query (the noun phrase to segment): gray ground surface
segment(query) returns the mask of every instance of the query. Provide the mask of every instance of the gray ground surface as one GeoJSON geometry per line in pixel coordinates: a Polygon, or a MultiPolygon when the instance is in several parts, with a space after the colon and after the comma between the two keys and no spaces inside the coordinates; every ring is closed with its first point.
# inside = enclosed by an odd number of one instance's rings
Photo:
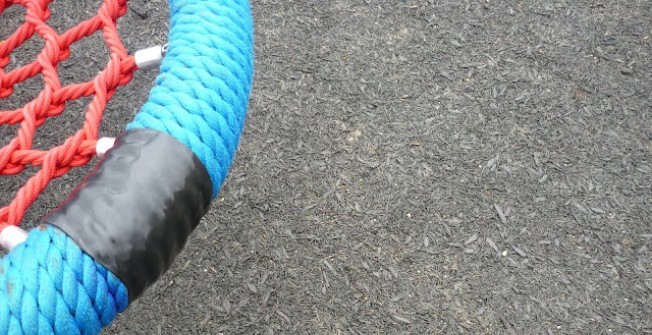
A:
{"type": "MultiPolygon", "coordinates": [[[[104,333],[113,334],[652,334],[652,181],[652,73],[652,4],[648,0],[592,1],[347,1],[253,1],[256,29],[256,76],[247,124],[231,175],[211,210],[169,272],[104,333]]],[[[132,0],[132,10],[119,24],[130,51],[165,40],[168,13],[166,2],[132,0]]],[[[103,135],[116,135],[143,102],[156,73],[142,73],[109,104],[103,135]]],[[[83,169],[53,183],[26,219],[35,220],[58,203],[83,174],[83,169]]],[[[79,62],[71,61],[65,71],[70,81],[92,76],[106,59],[99,37],[76,48],[80,57],[97,58],[97,66],[75,70],[79,62]]],[[[97,6],[64,2],[53,5],[53,16],[64,26],[90,14],[97,6]]],[[[44,146],[81,123],[82,103],[43,132],[44,146]]],[[[24,177],[2,178],[2,203],[8,202],[24,177]]]]}

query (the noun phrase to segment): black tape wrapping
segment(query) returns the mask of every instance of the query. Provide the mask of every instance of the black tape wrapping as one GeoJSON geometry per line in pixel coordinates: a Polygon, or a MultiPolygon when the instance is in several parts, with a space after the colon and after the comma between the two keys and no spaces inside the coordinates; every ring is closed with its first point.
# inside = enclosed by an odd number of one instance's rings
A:
{"type": "Polygon", "coordinates": [[[72,238],[82,250],[115,274],[128,287],[130,302],[136,299],[166,271],[184,246],[189,235],[208,211],[212,198],[212,183],[206,168],[190,149],[171,136],[157,131],[140,129],[127,131],[118,138],[113,148],[107,152],[96,167],[60,206],[46,216],[43,221],[58,227],[72,238]]]}

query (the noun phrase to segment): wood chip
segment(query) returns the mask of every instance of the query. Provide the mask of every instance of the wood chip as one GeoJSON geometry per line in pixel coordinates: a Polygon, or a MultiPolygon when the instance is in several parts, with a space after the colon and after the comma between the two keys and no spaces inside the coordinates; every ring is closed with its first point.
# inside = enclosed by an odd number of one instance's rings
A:
{"type": "Polygon", "coordinates": [[[392,315],[394,319],[398,321],[403,323],[410,324],[412,323],[412,321],[406,318],[396,315],[392,315]]]}
{"type": "Polygon", "coordinates": [[[500,219],[503,224],[506,224],[506,217],[504,213],[500,207],[496,204],[494,204],[495,209],[500,219]]]}
{"type": "Polygon", "coordinates": [[[478,234],[476,233],[471,236],[465,241],[464,245],[468,245],[474,242],[478,239],[478,234]]]}
{"type": "Polygon", "coordinates": [[[230,313],[231,309],[231,305],[228,299],[225,299],[223,302],[222,307],[223,309],[227,314],[230,313]]]}
{"type": "Polygon", "coordinates": [[[288,323],[290,323],[290,319],[283,313],[280,310],[276,309],[275,308],[275,312],[281,317],[288,323]]]}
{"type": "Polygon", "coordinates": [[[260,281],[259,282],[260,285],[262,285],[266,282],[268,278],[271,273],[269,272],[265,272],[261,277],[260,281]]]}
{"type": "Polygon", "coordinates": [[[527,257],[527,254],[521,249],[517,247],[512,245],[512,249],[520,256],[523,257],[527,257]]]}
{"type": "Polygon", "coordinates": [[[451,236],[451,234],[452,234],[449,226],[445,223],[443,223],[443,225],[445,232],[447,236],[451,236]]]}
{"type": "Polygon", "coordinates": [[[332,266],[328,260],[323,260],[322,262],[335,276],[339,276],[337,272],[333,266],[332,266]]]}
{"type": "Polygon", "coordinates": [[[388,267],[388,269],[393,276],[398,279],[399,278],[399,274],[397,270],[396,269],[392,267],[388,267]]]}
{"type": "Polygon", "coordinates": [[[603,209],[595,207],[591,207],[591,210],[595,213],[599,214],[603,214],[606,212],[603,209]]]}
{"type": "Polygon", "coordinates": [[[497,162],[498,157],[495,157],[486,162],[486,168],[490,169],[496,165],[496,160],[497,162]]]}
{"type": "Polygon", "coordinates": [[[500,253],[499,248],[498,250],[497,246],[491,238],[486,238],[486,240],[485,240],[488,245],[498,253],[500,253]]]}
{"type": "Polygon", "coordinates": [[[589,214],[589,211],[588,210],[578,203],[574,203],[574,206],[583,213],[585,214],[589,214]]]}
{"type": "Polygon", "coordinates": [[[256,286],[250,283],[248,283],[246,284],[249,290],[253,293],[257,293],[257,288],[255,287],[256,286]]]}

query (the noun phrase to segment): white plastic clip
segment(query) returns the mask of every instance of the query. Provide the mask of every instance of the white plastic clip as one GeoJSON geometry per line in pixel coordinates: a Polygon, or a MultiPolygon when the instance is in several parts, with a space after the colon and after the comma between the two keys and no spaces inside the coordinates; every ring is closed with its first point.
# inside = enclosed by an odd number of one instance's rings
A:
{"type": "Polygon", "coordinates": [[[110,149],[114,146],[115,142],[115,138],[107,137],[103,137],[98,140],[96,144],[96,152],[98,156],[102,156],[103,155],[110,149]]]}
{"type": "Polygon", "coordinates": [[[11,225],[5,227],[0,233],[0,246],[6,250],[10,252],[13,248],[22,243],[27,239],[27,232],[21,228],[16,226],[11,225]]]}
{"type": "Polygon", "coordinates": [[[134,54],[134,59],[136,64],[139,69],[147,70],[157,68],[161,63],[167,49],[167,45],[162,46],[156,46],[136,51],[134,54]]]}

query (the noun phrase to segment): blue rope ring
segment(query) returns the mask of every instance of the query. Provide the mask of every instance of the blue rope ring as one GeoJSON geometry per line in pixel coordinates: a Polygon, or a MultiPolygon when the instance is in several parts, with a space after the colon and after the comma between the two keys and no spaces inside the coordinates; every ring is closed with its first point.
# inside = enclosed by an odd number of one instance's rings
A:
{"type": "MultiPolygon", "coordinates": [[[[247,110],[253,75],[253,22],[250,5],[247,0],[170,0],[170,26],[168,48],[160,67],[161,71],[147,101],[135,118],[126,128],[126,134],[142,131],[155,132],[161,135],[144,138],[167,137],[176,140],[191,152],[209,181],[208,202],[214,199],[226,177],[238,146],[247,110]]],[[[71,236],[68,230],[60,229],[75,225],[74,211],[68,211],[66,218],[69,224],[59,226],[46,223],[30,231],[27,240],[17,246],[0,260],[0,334],[18,335],[45,334],[98,334],[142,292],[129,291],[133,284],[122,279],[124,275],[108,269],[117,267],[109,259],[98,257],[101,253],[87,246],[94,242],[71,236]]],[[[83,197],[85,187],[92,188],[92,177],[71,197],[83,197]]],[[[183,206],[199,206],[189,211],[200,212],[206,208],[186,201],[183,206]]],[[[168,240],[162,235],[153,240],[160,244],[168,240]]],[[[151,212],[149,218],[156,221],[158,213],[151,212]]],[[[159,220],[164,221],[166,213],[159,220]]]]}

